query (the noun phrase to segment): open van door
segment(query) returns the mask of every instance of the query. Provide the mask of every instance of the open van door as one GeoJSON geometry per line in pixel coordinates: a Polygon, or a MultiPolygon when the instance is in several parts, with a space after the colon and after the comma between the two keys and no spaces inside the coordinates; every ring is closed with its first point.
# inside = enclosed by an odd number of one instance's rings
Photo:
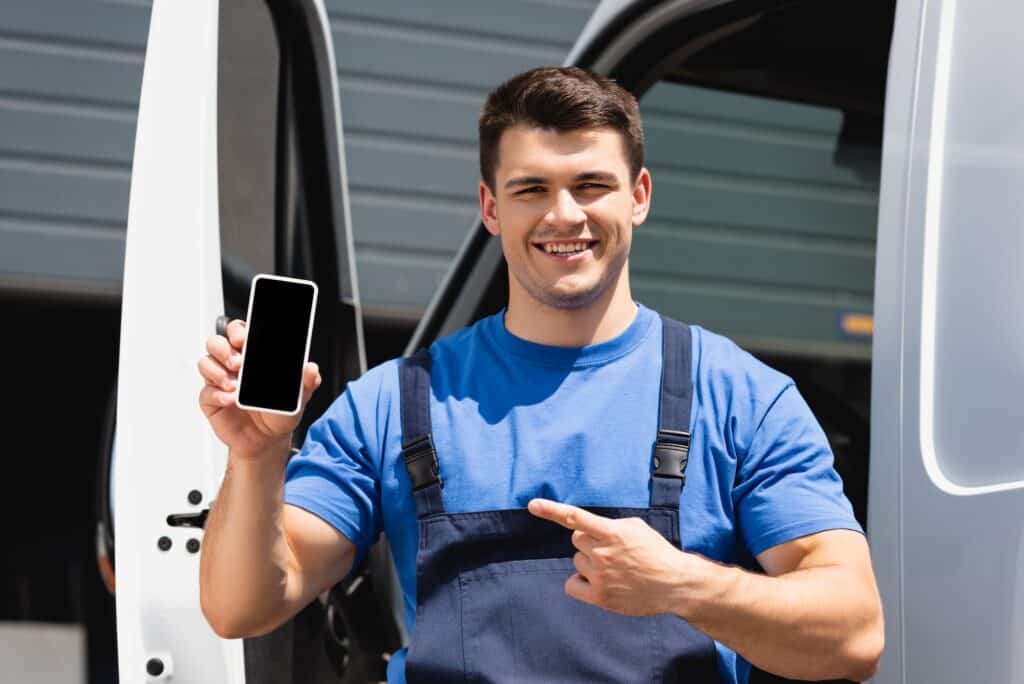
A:
{"type": "Polygon", "coordinates": [[[205,340],[229,319],[245,316],[250,278],[259,271],[314,279],[321,287],[310,357],[320,364],[324,385],[307,408],[293,445],[299,447],[309,424],[365,366],[357,282],[353,256],[339,102],[331,35],[321,0],[193,2],[157,0],[153,4],[134,155],[125,261],[111,497],[103,512],[114,520],[100,534],[114,560],[120,677],[125,681],[212,683],[339,682],[347,656],[326,594],[281,628],[256,639],[223,640],[214,633],[200,612],[198,566],[205,518],[223,477],[227,455],[197,407],[201,382],[195,363],[205,352],[205,340]]]}
{"type": "Polygon", "coordinates": [[[900,0],[897,10],[887,93],[876,280],[869,523],[874,560],[886,611],[886,647],[878,682],[1024,682],[1024,400],[1024,230],[1024,134],[1018,28],[1024,20],[1021,3],[900,0]]]}

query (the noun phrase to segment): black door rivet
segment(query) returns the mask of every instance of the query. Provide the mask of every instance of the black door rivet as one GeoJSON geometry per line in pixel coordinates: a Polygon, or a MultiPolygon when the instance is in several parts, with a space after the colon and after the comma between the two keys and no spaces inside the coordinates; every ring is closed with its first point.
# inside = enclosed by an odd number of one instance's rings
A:
{"type": "Polygon", "coordinates": [[[188,495],[188,501],[193,505],[199,504],[202,500],[202,493],[197,490],[191,490],[188,495]]]}
{"type": "Polygon", "coordinates": [[[160,659],[156,658],[152,658],[147,661],[146,668],[148,674],[152,676],[158,676],[164,672],[164,665],[160,659]]]}
{"type": "Polygon", "coordinates": [[[162,551],[167,551],[172,547],[172,542],[170,538],[165,536],[161,536],[158,541],[158,548],[162,551]]]}
{"type": "Polygon", "coordinates": [[[187,539],[186,546],[187,550],[191,553],[196,553],[200,548],[200,544],[199,540],[194,538],[187,539]]]}

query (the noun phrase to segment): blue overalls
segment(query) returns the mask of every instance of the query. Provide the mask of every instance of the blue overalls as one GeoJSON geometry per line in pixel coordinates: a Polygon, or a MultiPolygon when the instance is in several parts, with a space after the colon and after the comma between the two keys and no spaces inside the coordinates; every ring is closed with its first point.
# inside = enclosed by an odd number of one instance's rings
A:
{"type": "MultiPolygon", "coordinates": [[[[714,641],[676,616],[627,617],[567,597],[563,584],[574,572],[571,533],[562,526],[533,516],[525,509],[446,513],[442,499],[442,480],[430,428],[430,355],[426,349],[402,361],[400,377],[404,461],[412,483],[419,529],[416,620],[405,669],[408,684],[466,682],[588,683],[601,682],[718,682],[714,641]]],[[[639,517],[679,548],[679,505],[689,450],[689,425],[692,394],[690,328],[663,316],[663,363],[659,428],[652,455],[651,502],[648,508],[587,508],[595,513],[610,518],[639,517]]]]}

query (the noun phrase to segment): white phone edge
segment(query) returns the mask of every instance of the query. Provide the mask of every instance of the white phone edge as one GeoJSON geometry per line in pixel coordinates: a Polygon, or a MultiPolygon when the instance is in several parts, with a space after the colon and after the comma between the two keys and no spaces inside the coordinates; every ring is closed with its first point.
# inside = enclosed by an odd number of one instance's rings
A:
{"type": "MultiPolygon", "coordinates": [[[[251,283],[246,319],[247,326],[251,323],[252,315],[252,306],[257,282],[261,279],[266,279],[298,283],[312,286],[313,292],[304,354],[302,366],[303,371],[308,360],[313,326],[315,318],[318,293],[318,286],[314,281],[294,278],[264,273],[259,273],[254,276],[251,283]]],[[[240,394],[244,369],[248,336],[242,350],[242,362],[239,371],[235,394],[235,404],[239,409],[291,416],[298,414],[301,408],[302,384],[301,375],[295,409],[288,411],[284,411],[255,406],[247,405],[240,402],[240,394]]]]}

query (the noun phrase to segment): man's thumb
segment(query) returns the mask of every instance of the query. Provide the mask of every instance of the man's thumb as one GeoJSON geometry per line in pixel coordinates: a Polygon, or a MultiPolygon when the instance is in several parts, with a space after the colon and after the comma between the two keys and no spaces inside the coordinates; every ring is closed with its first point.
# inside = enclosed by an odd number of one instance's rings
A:
{"type": "Polygon", "coordinates": [[[303,377],[303,403],[307,403],[313,392],[318,388],[322,381],[320,374],[318,365],[314,362],[309,362],[304,366],[303,377]]]}

